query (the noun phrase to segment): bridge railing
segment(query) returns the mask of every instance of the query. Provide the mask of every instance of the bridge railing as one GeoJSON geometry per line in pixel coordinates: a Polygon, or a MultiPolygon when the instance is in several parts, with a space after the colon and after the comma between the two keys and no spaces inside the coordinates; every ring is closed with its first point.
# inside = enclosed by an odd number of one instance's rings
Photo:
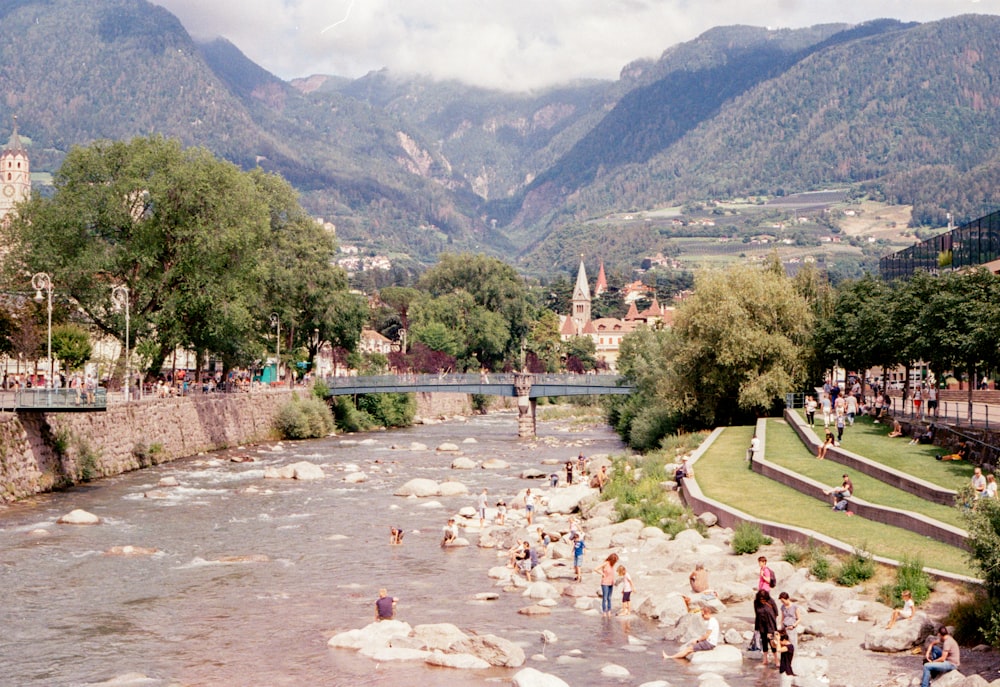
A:
{"type": "Polygon", "coordinates": [[[105,388],[99,387],[89,394],[83,389],[64,388],[56,389],[22,389],[16,391],[14,401],[16,409],[30,411],[35,410],[43,412],[49,410],[92,410],[107,409],[107,392],[105,388]]]}
{"type": "MultiPolygon", "coordinates": [[[[485,374],[407,374],[368,376],[326,377],[324,381],[330,389],[363,386],[371,388],[409,386],[456,386],[479,385],[513,385],[518,375],[511,373],[489,373],[485,374]]],[[[581,387],[601,387],[616,386],[625,379],[618,375],[554,374],[531,374],[532,385],[548,384],[571,385],[581,387]]]]}

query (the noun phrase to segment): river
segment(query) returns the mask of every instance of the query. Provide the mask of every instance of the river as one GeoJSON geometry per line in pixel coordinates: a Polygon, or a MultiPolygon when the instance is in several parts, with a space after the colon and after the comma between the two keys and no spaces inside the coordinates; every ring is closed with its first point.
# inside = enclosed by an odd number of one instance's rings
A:
{"type": "Polygon", "coordinates": [[[274,686],[383,684],[434,686],[508,684],[512,669],[466,672],[414,663],[381,664],[326,644],[331,635],[369,623],[379,587],[400,599],[397,617],[412,624],[451,622],[468,632],[492,633],[522,644],[527,656],[544,653],[551,660],[525,664],[558,675],[572,685],[604,684],[599,668],[609,662],[625,666],[633,675],[620,685],[667,678],[675,685],[695,685],[698,679],[660,660],[661,631],[642,618],[605,620],[585,616],[563,603],[548,617],[525,617],[515,611],[528,603],[518,594],[503,593],[498,601],[476,602],[473,594],[496,589],[485,571],[498,563],[497,552],[476,547],[443,550],[437,545],[443,520],[463,506],[473,506],[481,487],[510,498],[532,482],[518,478],[521,469],[541,467],[542,459],[621,451],[621,443],[607,427],[562,421],[539,423],[539,441],[518,440],[515,415],[503,413],[408,429],[242,448],[189,458],[35,498],[0,510],[0,684],[13,687],[94,685],[116,679],[114,684],[274,686]],[[392,492],[412,477],[456,479],[469,486],[469,495],[436,499],[442,508],[428,507],[429,499],[403,499],[392,492]],[[262,478],[264,469],[302,460],[324,466],[326,480],[305,482],[262,478]],[[433,448],[449,440],[475,461],[498,456],[512,465],[503,471],[449,469],[454,454],[436,453],[433,448]],[[58,525],[58,517],[78,507],[103,518],[98,526],[58,525]],[[156,548],[154,555],[121,556],[104,553],[116,545],[156,548]],[[407,531],[403,546],[389,546],[389,528],[396,524],[407,531]],[[356,467],[368,475],[367,482],[347,485],[341,478],[356,467]],[[559,643],[543,646],[539,635],[545,628],[557,633],[559,643]],[[157,487],[164,477],[176,477],[180,487],[157,487]],[[576,650],[580,659],[564,664],[555,660],[576,650]],[[426,444],[428,451],[409,451],[411,441],[426,444]],[[253,457],[255,462],[231,462],[235,455],[253,457]]]}

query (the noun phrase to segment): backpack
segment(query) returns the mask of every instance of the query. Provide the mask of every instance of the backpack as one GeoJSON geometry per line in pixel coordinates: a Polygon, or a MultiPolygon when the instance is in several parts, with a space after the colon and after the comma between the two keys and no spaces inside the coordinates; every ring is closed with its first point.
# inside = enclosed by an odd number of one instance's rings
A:
{"type": "Polygon", "coordinates": [[[772,589],[776,586],[777,580],[776,582],[776,577],[773,571],[769,568],[769,585],[772,589]]]}

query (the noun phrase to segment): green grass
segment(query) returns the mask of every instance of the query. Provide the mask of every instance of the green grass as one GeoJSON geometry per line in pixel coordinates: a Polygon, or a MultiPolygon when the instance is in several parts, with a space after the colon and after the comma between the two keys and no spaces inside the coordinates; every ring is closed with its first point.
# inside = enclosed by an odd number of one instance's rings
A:
{"type": "MultiPolygon", "coordinates": [[[[888,437],[892,424],[875,424],[870,417],[857,418],[854,425],[846,428],[841,447],[869,459],[947,489],[957,489],[969,483],[975,466],[965,461],[936,461],[934,455],[949,452],[943,447],[932,445],[909,445],[909,437],[888,437]]],[[[816,432],[820,438],[823,432],[821,417],[817,417],[816,432]]]]}
{"type": "Polygon", "coordinates": [[[755,517],[793,525],[818,532],[878,555],[900,560],[906,555],[919,555],[931,567],[966,575],[975,575],[964,551],[902,529],[834,512],[820,500],[807,496],[750,471],[743,460],[753,432],[753,427],[733,427],[725,429],[695,465],[695,474],[699,485],[706,496],[737,508],[755,517]]]}
{"type": "Polygon", "coordinates": [[[841,485],[843,473],[847,472],[852,479],[858,497],[873,504],[915,512],[936,520],[964,529],[964,524],[957,509],[931,502],[897,488],[890,486],[875,478],[845,467],[828,459],[820,461],[806,448],[790,425],[782,419],[768,419],[767,424],[765,455],[767,460],[824,484],[830,488],[841,485]]]}

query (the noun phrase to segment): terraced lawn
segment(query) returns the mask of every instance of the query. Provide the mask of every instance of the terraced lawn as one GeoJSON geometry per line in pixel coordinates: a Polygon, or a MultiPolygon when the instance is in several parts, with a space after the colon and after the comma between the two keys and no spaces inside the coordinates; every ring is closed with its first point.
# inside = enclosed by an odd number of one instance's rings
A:
{"type": "MultiPolygon", "coordinates": [[[[845,429],[842,447],[867,458],[947,489],[957,489],[970,482],[974,466],[964,461],[936,461],[934,455],[946,452],[942,447],[931,445],[909,445],[909,437],[891,438],[887,436],[891,429],[891,424],[876,423],[868,416],[855,419],[855,424],[845,429]]],[[[822,419],[818,418],[814,429],[820,438],[823,434],[822,419]]],[[[798,411],[804,419],[804,411],[798,411]]]]}
{"type": "Polygon", "coordinates": [[[975,576],[964,551],[902,529],[834,512],[822,502],[752,472],[745,462],[746,449],[753,434],[753,426],[726,428],[693,467],[699,485],[706,496],[735,507],[755,517],[798,526],[824,534],[880,555],[900,560],[904,555],[919,556],[926,566],[966,575],[975,576]]]}
{"type": "Polygon", "coordinates": [[[871,503],[909,511],[961,528],[965,527],[958,512],[955,508],[933,503],[902,490],[888,485],[875,478],[850,469],[830,460],[819,460],[806,448],[790,425],[784,419],[772,418],[767,421],[765,452],[765,458],[769,461],[827,485],[831,488],[842,484],[842,475],[847,471],[853,482],[858,496],[871,503]]]}

